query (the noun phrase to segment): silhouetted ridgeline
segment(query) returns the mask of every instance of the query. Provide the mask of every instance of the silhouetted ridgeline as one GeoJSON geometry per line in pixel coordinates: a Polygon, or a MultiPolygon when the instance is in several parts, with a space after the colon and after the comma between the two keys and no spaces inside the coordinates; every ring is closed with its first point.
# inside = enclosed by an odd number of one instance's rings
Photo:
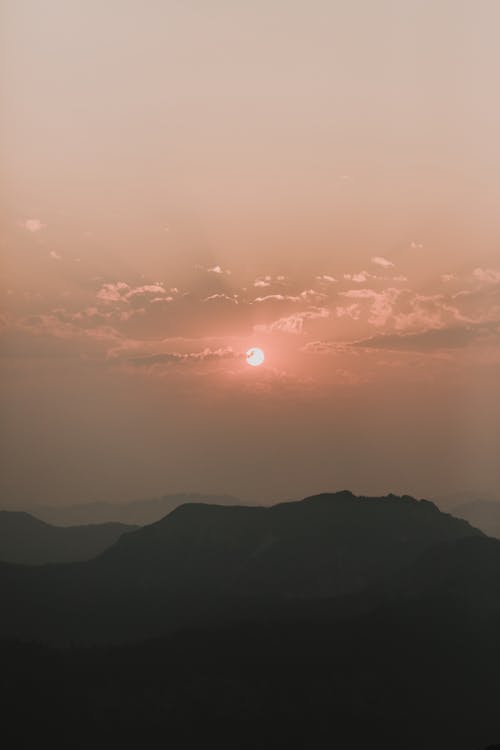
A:
{"type": "Polygon", "coordinates": [[[123,503],[95,502],[74,505],[54,506],[37,504],[23,509],[32,515],[46,522],[60,526],[67,526],[87,524],[120,523],[140,526],[156,522],[180,505],[188,503],[207,503],[225,505],[239,505],[240,501],[236,498],[228,495],[208,495],[196,493],[166,494],[161,497],[149,498],[123,503]]]}
{"type": "Polygon", "coordinates": [[[115,545],[91,562],[43,567],[36,569],[0,565],[0,593],[5,604],[5,615],[0,622],[0,634],[65,642],[72,641],[122,640],[158,635],[186,624],[240,618],[258,611],[305,599],[338,601],[340,597],[348,598],[352,607],[365,606],[370,596],[391,586],[406,568],[416,563],[429,548],[468,537],[484,538],[482,534],[463,521],[440,512],[432,503],[393,496],[382,498],[357,498],[347,491],[269,507],[227,507],[198,504],[184,504],[157,523],[122,536],[115,545]]]}
{"type": "Polygon", "coordinates": [[[496,501],[481,500],[477,500],[461,504],[453,510],[453,514],[458,517],[466,520],[480,529],[487,534],[496,538],[500,538],[500,502],[496,501]]]}
{"type": "Polygon", "coordinates": [[[500,544],[463,521],[441,512],[431,503],[406,497],[360,498],[344,492],[263,508],[184,504],[159,522],[125,535],[96,559],[82,563],[36,567],[0,565],[1,628],[0,659],[4,736],[13,729],[17,743],[70,736],[72,747],[156,747],[158,737],[178,748],[211,744],[230,748],[325,747],[424,750],[481,750],[500,738],[500,544]],[[98,646],[56,649],[19,640],[34,639],[59,643],[102,643],[98,646]],[[140,643],[132,640],[153,636],[159,637],[140,643]]]}
{"type": "Polygon", "coordinates": [[[115,523],[110,523],[62,528],[50,525],[26,513],[10,511],[0,511],[0,560],[6,562],[35,565],[50,563],[88,560],[96,556],[115,543],[122,534],[138,527],[115,523]]]}

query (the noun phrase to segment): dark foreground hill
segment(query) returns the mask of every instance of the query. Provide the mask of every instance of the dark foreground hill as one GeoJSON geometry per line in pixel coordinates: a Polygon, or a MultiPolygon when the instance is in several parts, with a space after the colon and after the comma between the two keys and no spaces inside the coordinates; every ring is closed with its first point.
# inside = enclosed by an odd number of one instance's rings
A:
{"type": "Polygon", "coordinates": [[[3,606],[0,628],[8,640],[0,641],[2,736],[7,747],[31,747],[48,739],[50,746],[140,748],[172,747],[267,748],[422,750],[484,750],[500,740],[500,541],[488,538],[463,521],[439,512],[432,504],[405,497],[357,498],[347,492],[266,508],[184,506],[154,525],[126,535],[98,558],[86,563],[40,567],[0,565],[0,595],[3,606]],[[121,645],[56,648],[20,641],[32,637],[61,642],[122,641],[121,645]],[[131,643],[132,638],[162,633],[162,637],[131,643]]]}
{"type": "Polygon", "coordinates": [[[325,601],[342,614],[372,607],[372,598],[389,589],[401,574],[433,547],[470,537],[480,539],[484,536],[466,522],[440,512],[432,503],[407,497],[357,498],[347,491],[269,507],[225,507],[190,503],[178,508],[161,521],[121,537],[116,544],[94,560],[85,563],[44,567],[37,569],[0,565],[0,594],[5,614],[0,621],[0,635],[56,641],[118,641],[159,635],[189,624],[228,622],[306,601],[313,608],[325,601]]]}
{"type": "Polygon", "coordinates": [[[50,525],[24,512],[0,511],[0,561],[32,565],[62,562],[83,561],[95,557],[112,545],[126,532],[133,530],[137,527],[113,523],[61,528],[50,525]]]}
{"type": "MultiPolygon", "coordinates": [[[[310,608],[308,601],[247,622],[185,630],[166,638],[122,647],[63,650],[9,643],[0,648],[2,671],[0,699],[4,712],[3,737],[13,727],[17,747],[26,746],[46,735],[53,740],[71,737],[71,748],[105,747],[150,748],[163,747],[274,748],[419,750],[482,750],[500,739],[500,684],[500,611],[485,613],[464,595],[460,581],[462,542],[452,544],[449,568],[430,589],[418,587],[406,600],[382,600],[370,611],[340,618],[326,608],[310,608]]],[[[500,566],[500,543],[482,539],[464,540],[469,564],[474,564],[476,582],[482,579],[481,559],[493,555],[497,572],[500,566]]],[[[409,577],[424,578],[440,571],[441,555],[431,554],[409,577]]]]}

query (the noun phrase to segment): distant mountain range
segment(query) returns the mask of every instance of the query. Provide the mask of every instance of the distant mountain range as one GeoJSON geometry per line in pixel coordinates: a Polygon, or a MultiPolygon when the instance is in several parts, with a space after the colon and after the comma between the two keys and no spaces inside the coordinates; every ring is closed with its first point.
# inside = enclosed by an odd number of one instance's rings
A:
{"type": "Polygon", "coordinates": [[[0,597],[6,604],[6,615],[0,622],[0,634],[61,640],[121,640],[156,635],[193,622],[221,621],[302,601],[330,602],[366,607],[370,602],[370,592],[380,593],[397,582],[399,575],[417,563],[428,550],[470,537],[489,543],[482,533],[463,521],[441,512],[430,502],[390,495],[383,498],[358,498],[347,491],[269,507],[225,506],[189,503],[181,506],[156,523],[121,536],[115,544],[94,560],[78,564],[19,569],[8,565],[0,565],[0,597]]]}
{"type": "Polygon", "coordinates": [[[50,525],[24,512],[0,511],[0,561],[31,565],[89,560],[98,555],[116,542],[123,533],[135,530],[136,526],[113,523],[109,523],[61,528],[50,525]]]}
{"type": "Polygon", "coordinates": [[[206,503],[224,505],[241,505],[241,500],[228,495],[209,495],[192,493],[186,494],[168,494],[158,498],[149,498],[123,503],[96,502],[65,506],[33,505],[23,508],[24,511],[48,523],[60,526],[67,526],[87,524],[116,523],[128,524],[141,526],[153,523],[164,517],[180,505],[187,503],[206,503]]]}
{"type": "Polygon", "coordinates": [[[500,502],[491,500],[476,500],[463,503],[452,510],[453,514],[458,517],[466,520],[490,536],[500,539],[500,502]]]}

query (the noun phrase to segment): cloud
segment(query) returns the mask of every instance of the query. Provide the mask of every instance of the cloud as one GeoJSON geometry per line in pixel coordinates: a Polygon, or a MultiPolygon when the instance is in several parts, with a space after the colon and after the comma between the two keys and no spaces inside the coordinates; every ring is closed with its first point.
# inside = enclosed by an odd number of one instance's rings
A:
{"type": "Polygon", "coordinates": [[[302,300],[311,301],[317,301],[322,300],[327,298],[327,295],[314,289],[307,289],[300,292],[300,297],[302,300]]]}
{"type": "Polygon", "coordinates": [[[306,289],[295,295],[277,293],[258,297],[250,302],[259,304],[271,301],[284,302],[290,302],[295,303],[304,301],[309,303],[316,302],[320,302],[326,299],[328,295],[313,289],[306,289]]]}
{"type": "Polygon", "coordinates": [[[157,283],[144,285],[130,289],[125,295],[127,298],[131,298],[135,296],[147,294],[166,294],[166,291],[163,285],[158,282],[157,283]]]}
{"type": "Polygon", "coordinates": [[[326,274],[324,274],[316,276],[316,280],[330,283],[334,283],[338,281],[337,280],[336,278],[330,275],[326,274]]]}
{"type": "Polygon", "coordinates": [[[274,285],[283,285],[287,278],[283,275],[278,275],[274,277],[270,275],[263,276],[257,277],[253,283],[253,286],[257,288],[265,288],[274,285]]]}
{"type": "Polygon", "coordinates": [[[97,293],[97,298],[103,301],[107,302],[122,301],[130,289],[129,284],[119,281],[115,283],[105,283],[97,293]]]}
{"type": "Polygon", "coordinates": [[[372,278],[376,278],[375,276],[365,271],[360,271],[362,272],[351,274],[344,274],[344,279],[352,281],[355,283],[363,283],[372,278]]]}
{"type": "MultiPolygon", "coordinates": [[[[341,292],[339,296],[352,300],[357,300],[362,313],[367,308],[367,322],[377,328],[391,328],[400,331],[416,331],[431,328],[439,328],[458,321],[465,322],[474,322],[471,318],[461,313],[460,309],[447,297],[443,294],[424,295],[407,288],[389,287],[380,291],[369,288],[353,289],[341,292]]],[[[351,310],[359,319],[358,311],[350,306],[337,308],[337,316],[349,315],[351,310]]]]}
{"type": "Polygon", "coordinates": [[[379,350],[409,352],[417,352],[422,354],[440,351],[462,349],[475,344],[483,344],[497,346],[500,341],[500,320],[479,323],[450,326],[429,329],[417,332],[405,332],[384,334],[349,342],[329,341],[311,341],[304,345],[302,351],[319,354],[338,354],[347,353],[359,356],[363,350],[379,350]]]}
{"type": "Polygon", "coordinates": [[[219,301],[228,302],[234,304],[239,304],[238,300],[237,295],[230,296],[223,293],[215,293],[203,299],[203,302],[215,302],[219,301]]]}
{"type": "Polygon", "coordinates": [[[26,219],[21,225],[28,231],[32,233],[36,233],[46,227],[46,224],[42,223],[40,219],[26,219]]]}
{"type": "Polygon", "coordinates": [[[383,268],[390,268],[394,267],[394,263],[382,256],[375,256],[371,258],[371,262],[374,264],[379,266],[383,268]]]}
{"type": "Polygon", "coordinates": [[[356,320],[360,320],[362,310],[359,304],[354,303],[346,306],[336,306],[335,310],[337,317],[341,318],[346,317],[356,320]]]}
{"type": "Polygon", "coordinates": [[[131,302],[135,305],[141,304],[141,298],[145,298],[154,297],[150,301],[158,302],[163,300],[169,302],[173,300],[173,296],[169,295],[163,284],[159,282],[132,287],[128,283],[121,281],[111,283],[107,283],[103,284],[97,293],[96,297],[104,302],[122,302],[126,303],[131,302]]]}
{"type": "Polygon", "coordinates": [[[253,303],[260,304],[269,301],[296,301],[299,299],[296,297],[291,297],[281,294],[271,294],[273,295],[268,295],[260,297],[254,298],[253,303]]]}
{"type": "Polygon", "coordinates": [[[281,318],[269,324],[262,324],[254,326],[255,333],[269,333],[278,332],[299,335],[303,333],[305,321],[328,318],[331,312],[326,308],[314,308],[316,309],[295,313],[286,317],[281,318]]]}
{"type": "Polygon", "coordinates": [[[479,268],[474,269],[473,274],[474,278],[481,282],[485,284],[495,284],[500,283],[500,270],[479,268]]]}
{"type": "Polygon", "coordinates": [[[367,300],[370,304],[370,310],[368,318],[368,322],[377,327],[382,327],[387,324],[393,313],[394,304],[400,295],[402,290],[393,288],[389,288],[380,292],[367,288],[361,289],[353,289],[339,294],[344,297],[351,299],[367,300]]]}
{"type": "Polygon", "coordinates": [[[201,351],[184,353],[182,352],[166,352],[130,358],[129,361],[136,366],[143,367],[166,364],[176,364],[214,361],[228,359],[242,358],[244,354],[237,354],[231,347],[219,348],[214,350],[207,347],[201,351]]]}
{"type": "Polygon", "coordinates": [[[55,357],[78,357],[102,359],[111,345],[117,346],[122,339],[120,333],[97,316],[93,317],[90,310],[86,321],[82,320],[84,314],[80,314],[80,319],[65,313],[63,309],[57,309],[48,314],[29,315],[18,319],[8,319],[4,334],[4,340],[0,348],[3,356],[48,358],[55,357]]]}
{"type": "Polygon", "coordinates": [[[50,251],[49,253],[49,257],[54,260],[59,261],[57,260],[61,260],[62,256],[56,252],[54,251],[50,251]]]}
{"type": "Polygon", "coordinates": [[[343,342],[333,341],[327,341],[315,340],[307,343],[300,349],[304,352],[318,354],[326,354],[352,352],[352,344],[343,342]]]}
{"type": "Polygon", "coordinates": [[[253,286],[255,287],[262,288],[268,287],[272,284],[271,283],[272,280],[270,276],[267,276],[263,278],[257,278],[254,282],[253,286]]]}
{"type": "Polygon", "coordinates": [[[410,351],[432,351],[442,349],[454,349],[463,348],[476,343],[500,343],[500,320],[481,323],[460,325],[429,329],[424,331],[409,333],[395,333],[372,337],[354,342],[354,346],[364,348],[410,351]]]}

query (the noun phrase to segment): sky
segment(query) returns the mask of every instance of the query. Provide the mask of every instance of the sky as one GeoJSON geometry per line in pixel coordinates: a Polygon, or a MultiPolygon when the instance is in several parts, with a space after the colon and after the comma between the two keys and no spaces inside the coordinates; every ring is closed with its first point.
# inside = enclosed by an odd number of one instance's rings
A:
{"type": "Polygon", "coordinates": [[[86,0],[2,0],[0,6],[1,334],[0,504],[11,507],[106,500],[115,502],[171,492],[231,493],[250,502],[266,502],[344,488],[367,494],[393,492],[433,498],[464,491],[500,495],[500,105],[498,96],[500,5],[494,0],[327,0],[210,0],[86,0]],[[260,346],[267,356],[262,367],[248,367],[245,351],[260,346]]]}

